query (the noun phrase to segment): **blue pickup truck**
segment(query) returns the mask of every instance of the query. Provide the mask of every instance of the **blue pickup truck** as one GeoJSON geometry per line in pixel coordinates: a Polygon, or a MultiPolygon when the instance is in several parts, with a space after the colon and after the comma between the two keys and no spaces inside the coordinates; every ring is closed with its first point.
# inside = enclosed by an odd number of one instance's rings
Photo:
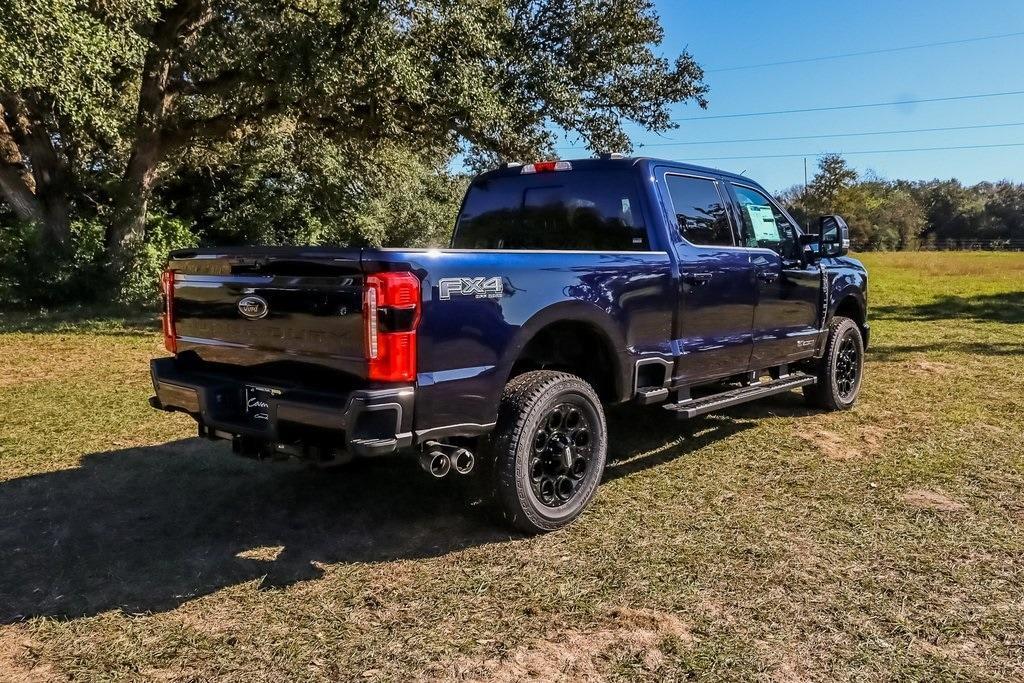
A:
{"type": "Polygon", "coordinates": [[[435,478],[476,471],[507,521],[528,533],[554,530],[576,519],[595,494],[608,453],[604,405],[634,401],[684,419],[800,387],[811,404],[829,410],[850,408],[858,397],[868,336],[866,270],[847,254],[848,228],[839,216],[822,216],[816,231],[806,235],[766,190],[744,176],[670,161],[605,155],[594,159],[505,165],[475,178],[466,193],[449,249],[371,249],[322,247],[201,249],[174,252],[163,276],[165,346],[174,355],[152,360],[153,407],[191,414],[202,437],[230,440],[237,453],[259,457],[303,457],[325,465],[398,453],[410,453],[435,478]]]}

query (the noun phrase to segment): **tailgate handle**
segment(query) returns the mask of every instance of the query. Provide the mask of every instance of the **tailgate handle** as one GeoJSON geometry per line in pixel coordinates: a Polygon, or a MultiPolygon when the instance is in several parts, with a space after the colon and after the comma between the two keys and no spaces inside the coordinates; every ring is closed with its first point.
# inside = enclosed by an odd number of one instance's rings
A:
{"type": "Polygon", "coordinates": [[[242,267],[251,267],[260,268],[268,264],[268,259],[265,257],[243,257],[233,257],[230,261],[233,266],[242,267]]]}

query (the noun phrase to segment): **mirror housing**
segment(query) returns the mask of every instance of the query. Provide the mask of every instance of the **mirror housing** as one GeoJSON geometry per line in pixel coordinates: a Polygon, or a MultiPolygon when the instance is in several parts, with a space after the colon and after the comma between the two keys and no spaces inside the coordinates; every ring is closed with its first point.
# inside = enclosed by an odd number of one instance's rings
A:
{"type": "Polygon", "coordinates": [[[826,215],[819,218],[819,256],[824,257],[833,257],[847,255],[850,246],[849,229],[844,219],[838,215],[826,215]]]}

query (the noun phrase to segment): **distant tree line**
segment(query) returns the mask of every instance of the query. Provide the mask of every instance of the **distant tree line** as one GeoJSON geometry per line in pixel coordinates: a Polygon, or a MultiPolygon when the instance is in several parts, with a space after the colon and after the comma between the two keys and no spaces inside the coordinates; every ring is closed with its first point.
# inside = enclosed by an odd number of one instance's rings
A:
{"type": "Polygon", "coordinates": [[[862,177],[838,154],[830,154],[820,159],[817,173],[807,187],[795,186],[781,193],[780,198],[805,230],[815,230],[818,217],[829,214],[841,214],[850,226],[852,247],[856,250],[907,250],[933,248],[1007,248],[1024,249],[1024,184],[1007,181],[987,182],[966,186],[956,179],[923,181],[887,180],[869,175],[862,177]]]}

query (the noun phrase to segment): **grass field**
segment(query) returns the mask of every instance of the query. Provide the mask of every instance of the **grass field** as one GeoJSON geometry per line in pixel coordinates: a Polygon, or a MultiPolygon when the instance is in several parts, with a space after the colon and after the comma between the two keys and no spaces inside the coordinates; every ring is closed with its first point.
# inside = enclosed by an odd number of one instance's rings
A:
{"type": "Polygon", "coordinates": [[[832,415],[806,410],[796,394],[687,423],[663,421],[659,410],[617,410],[611,416],[611,465],[591,511],[569,529],[535,539],[511,536],[462,503],[453,485],[430,482],[411,462],[315,472],[295,463],[259,464],[232,457],[227,447],[191,439],[192,421],[151,411],[146,361],[160,351],[156,330],[131,321],[79,323],[55,319],[5,318],[0,326],[0,679],[317,680],[634,680],[1022,680],[1024,664],[1024,254],[869,254],[873,335],[862,399],[853,412],[832,415]]]}

